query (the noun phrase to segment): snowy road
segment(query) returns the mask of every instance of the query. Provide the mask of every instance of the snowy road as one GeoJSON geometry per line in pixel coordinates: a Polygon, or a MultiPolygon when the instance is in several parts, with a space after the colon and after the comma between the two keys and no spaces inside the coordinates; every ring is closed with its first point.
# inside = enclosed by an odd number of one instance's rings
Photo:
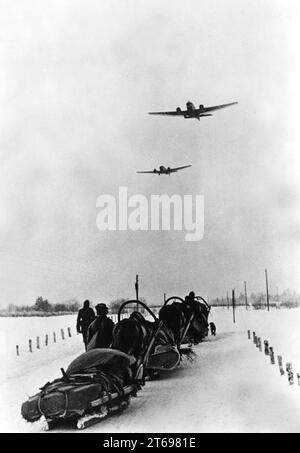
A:
{"type": "MultiPolygon", "coordinates": [[[[147,383],[126,411],[85,430],[84,432],[254,432],[300,432],[300,388],[297,384],[297,378],[293,387],[288,385],[286,375],[280,376],[277,365],[270,365],[269,358],[259,351],[247,337],[246,323],[251,328],[255,325],[271,336],[275,324],[261,320],[258,326],[256,314],[249,314],[234,325],[227,310],[215,310],[212,318],[218,326],[218,332],[216,337],[209,336],[205,342],[194,348],[198,358],[192,363],[184,363],[175,371],[166,373],[159,379],[147,383]]],[[[0,383],[1,406],[0,419],[1,432],[41,432],[41,423],[28,424],[20,418],[20,404],[47,381],[59,376],[60,367],[66,367],[70,361],[82,351],[82,343],[79,335],[63,342],[48,347],[46,356],[43,351],[37,351],[29,357],[19,357],[18,365],[11,368],[7,379],[3,374],[0,383]]],[[[281,310],[269,316],[281,322],[284,316],[299,316],[300,310],[286,311],[281,310]]],[[[274,346],[277,341],[274,329],[274,346]]]]}

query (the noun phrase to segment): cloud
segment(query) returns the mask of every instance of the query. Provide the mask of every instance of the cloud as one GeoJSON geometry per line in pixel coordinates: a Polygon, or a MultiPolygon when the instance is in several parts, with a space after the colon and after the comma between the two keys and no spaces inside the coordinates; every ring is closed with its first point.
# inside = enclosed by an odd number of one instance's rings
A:
{"type": "Polygon", "coordinates": [[[292,65],[295,10],[288,4],[255,1],[245,5],[233,0],[223,5],[218,2],[164,2],[64,1],[5,2],[1,16],[1,64],[4,68],[0,121],[1,161],[1,270],[2,303],[32,301],[38,294],[57,302],[72,296],[105,299],[131,294],[136,272],[141,274],[142,289],[150,302],[160,300],[163,292],[180,294],[192,287],[210,296],[221,294],[237,282],[251,276],[253,286],[260,287],[264,267],[269,264],[279,285],[300,288],[296,269],[299,219],[296,214],[300,191],[298,172],[298,128],[292,120],[296,99],[291,97],[291,75],[297,70],[292,65]],[[96,198],[102,194],[117,193],[118,187],[126,185],[132,194],[205,194],[205,237],[199,244],[187,244],[178,233],[99,233],[96,227],[96,198]],[[189,99],[197,103],[211,104],[239,100],[239,105],[200,121],[148,117],[147,111],[181,107],[189,99]],[[153,168],[159,165],[192,165],[188,172],[165,178],[144,177],[135,173],[139,169],[153,168]]]}

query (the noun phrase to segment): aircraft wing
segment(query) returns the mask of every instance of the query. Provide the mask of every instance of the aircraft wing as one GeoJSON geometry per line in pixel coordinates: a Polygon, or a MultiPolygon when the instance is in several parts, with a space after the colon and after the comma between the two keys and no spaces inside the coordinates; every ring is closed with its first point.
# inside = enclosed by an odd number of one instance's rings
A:
{"type": "Polygon", "coordinates": [[[137,171],[136,173],[150,174],[154,173],[155,174],[159,172],[157,171],[137,171]]]}
{"type": "Polygon", "coordinates": [[[201,113],[204,113],[213,111],[228,107],[239,103],[237,102],[234,102],[230,103],[221,105],[208,107],[204,107],[201,109],[197,109],[197,112],[199,112],[201,116],[201,113]]]}
{"type": "Polygon", "coordinates": [[[188,112],[184,111],[180,110],[181,111],[175,111],[159,112],[147,112],[151,115],[161,115],[178,116],[182,116],[188,112]]]}
{"type": "Polygon", "coordinates": [[[190,167],[192,166],[190,165],[185,165],[187,166],[178,167],[170,169],[170,172],[176,172],[176,171],[190,167]]]}

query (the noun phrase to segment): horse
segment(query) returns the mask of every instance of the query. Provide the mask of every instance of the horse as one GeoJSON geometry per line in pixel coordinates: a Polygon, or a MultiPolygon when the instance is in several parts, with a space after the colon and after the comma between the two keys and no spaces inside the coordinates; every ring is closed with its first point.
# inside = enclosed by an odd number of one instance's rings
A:
{"type": "Polygon", "coordinates": [[[163,321],[165,325],[171,329],[176,340],[176,343],[179,349],[182,343],[189,343],[198,344],[208,333],[208,317],[210,308],[204,299],[199,296],[196,296],[192,304],[188,304],[187,297],[185,301],[182,298],[175,296],[168,298],[159,313],[159,319],[163,321]],[[168,305],[167,304],[172,301],[172,303],[168,305]]]}
{"type": "Polygon", "coordinates": [[[186,339],[190,341],[195,344],[197,344],[203,340],[208,334],[209,330],[208,318],[210,310],[210,307],[202,297],[196,296],[190,309],[194,312],[194,315],[186,335],[186,339]]]}
{"type": "Polygon", "coordinates": [[[117,349],[130,355],[132,355],[136,358],[139,358],[147,346],[148,341],[156,326],[155,322],[146,321],[142,314],[140,312],[134,311],[129,318],[122,319],[114,326],[113,333],[113,339],[112,348],[117,349]]]}
{"type": "MultiPolygon", "coordinates": [[[[159,314],[159,318],[170,331],[172,331],[175,341],[179,348],[182,341],[182,336],[187,320],[187,314],[184,312],[182,304],[174,301],[171,305],[167,305],[167,302],[172,298],[169,298],[165,305],[160,309],[159,314]]],[[[180,299],[174,297],[172,299],[180,299]]]]}

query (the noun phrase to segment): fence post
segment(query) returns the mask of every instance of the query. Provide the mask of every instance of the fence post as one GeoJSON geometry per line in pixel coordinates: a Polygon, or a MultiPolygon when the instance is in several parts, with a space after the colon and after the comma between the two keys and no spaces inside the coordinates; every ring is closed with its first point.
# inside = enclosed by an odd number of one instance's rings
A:
{"type": "Polygon", "coordinates": [[[248,332],[248,338],[250,341],[251,337],[251,333],[250,330],[246,331],[248,332]]]}
{"type": "Polygon", "coordinates": [[[36,341],[36,345],[37,349],[41,349],[40,348],[39,336],[37,336],[36,341]]]}
{"type": "Polygon", "coordinates": [[[297,373],[297,380],[299,387],[300,385],[300,373],[297,373]]]}
{"type": "Polygon", "coordinates": [[[49,345],[48,344],[48,334],[46,334],[45,339],[45,346],[49,345]]]}
{"type": "Polygon", "coordinates": [[[68,329],[68,336],[71,337],[72,335],[71,334],[71,330],[69,326],[68,329]]]}
{"type": "Polygon", "coordinates": [[[277,356],[279,369],[281,375],[284,375],[285,374],[284,371],[283,367],[282,356],[279,355],[277,356]]]}
{"type": "Polygon", "coordinates": [[[290,362],[286,363],[286,369],[288,376],[288,381],[290,385],[293,385],[294,383],[294,378],[293,373],[292,364],[293,363],[290,362]]]}
{"type": "Polygon", "coordinates": [[[61,336],[63,340],[65,339],[64,335],[64,331],[65,330],[61,329],[61,336]]]}
{"type": "Polygon", "coordinates": [[[20,346],[16,345],[16,353],[18,357],[19,355],[19,347],[20,346]]]}
{"type": "Polygon", "coordinates": [[[33,340],[29,339],[29,352],[32,352],[32,341],[33,340]]]}
{"type": "Polygon", "coordinates": [[[269,345],[267,340],[264,340],[264,351],[265,355],[269,355],[269,345]]]}
{"type": "Polygon", "coordinates": [[[259,336],[257,340],[258,341],[258,345],[259,351],[262,351],[261,339],[259,336]]]}
{"type": "Polygon", "coordinates": [[[253,342],[255,345],[255,339],[256,335],[254,331],[253,332],[253,342]]]}
{"type": "Polygon", "coordinates": [[[56,334],[57,333],[53,332],[53,340],[55,344],[56,342],[56,334]]]}
{"type": "Polygon", "coordinates": [[[274,354],[273,347],[271,347],[269,348],[270,354],[270,360],[271,364],[275,364],[274,354]]]}

